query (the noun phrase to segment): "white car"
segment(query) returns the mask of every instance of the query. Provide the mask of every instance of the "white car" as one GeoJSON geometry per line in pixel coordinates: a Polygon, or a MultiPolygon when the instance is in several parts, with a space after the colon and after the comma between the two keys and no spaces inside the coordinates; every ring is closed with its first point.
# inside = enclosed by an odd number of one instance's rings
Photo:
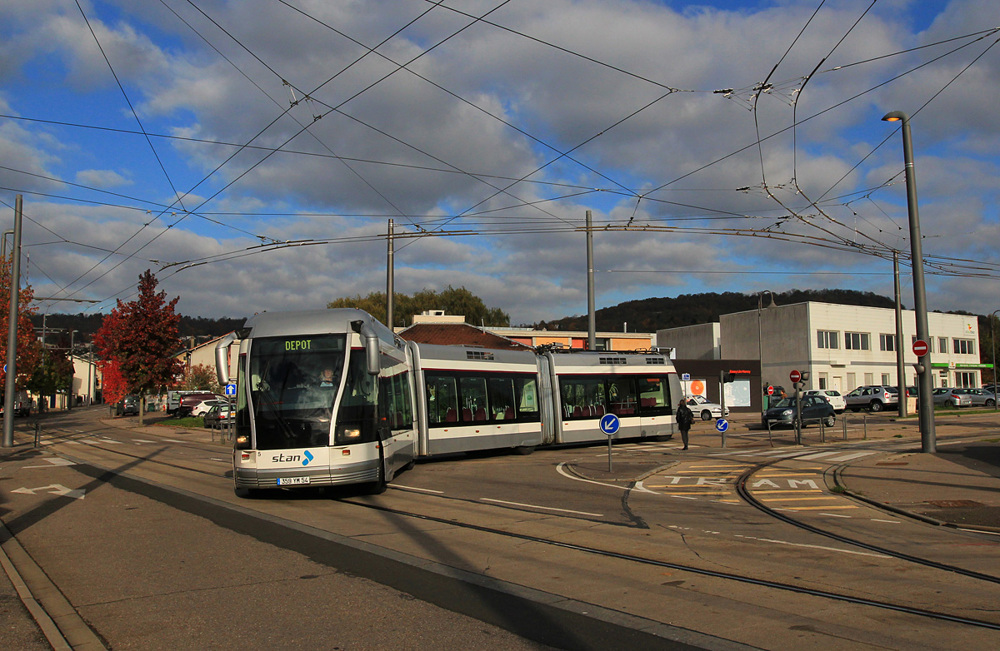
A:
{"type": "Polygon", "coordinates": [[[700,395],[695,395],[687,397],[687,404],[695,416],[700,415],[702,420],[707,421],[713,418],[719,419],[728,416],[729,412],[727,407],[724,414],[720,404],[710,402],[704,397],[700,395]]]}
{"type": "Polygon", "coordinates": [[[832,390],[809,390],[804,392],[803,396],[817,395],[826,399],[838,414],[843,413],[846,409],[846,400],[838,391],[832,390]]]}
{"type": "Polygon", "coordinates": [[[222,404],[224,401],[217,399],[210,399],[208,400],[203,400],[192,408],[191,416],[205,416],[212,407],[218,404],[222,404]]]}

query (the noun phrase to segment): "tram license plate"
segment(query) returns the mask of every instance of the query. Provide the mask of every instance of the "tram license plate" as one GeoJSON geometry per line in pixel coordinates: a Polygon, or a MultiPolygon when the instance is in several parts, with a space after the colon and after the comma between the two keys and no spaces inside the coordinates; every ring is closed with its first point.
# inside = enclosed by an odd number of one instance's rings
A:
{"type": "Polygon", "coordinates": [[[280,485],[293,485],[310,484],[310,477],[290,477],[288,478],[278,478],[277,482],[279,486],[280,485]]]}

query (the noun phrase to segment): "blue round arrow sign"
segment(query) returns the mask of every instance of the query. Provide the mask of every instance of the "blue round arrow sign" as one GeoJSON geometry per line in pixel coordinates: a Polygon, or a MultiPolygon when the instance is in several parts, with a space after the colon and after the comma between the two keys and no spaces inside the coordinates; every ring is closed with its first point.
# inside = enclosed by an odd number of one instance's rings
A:
{"type": "Polygon", "coordinates": [[[727,420],[723,419],[718,419],[715,425],[716,429],[720,432],[724,432],[728,430],[729,425],[727,420]]]}
{"type": "Polygon", "coordinates": [[[614,414],[605,414],[600,421],[600,429],[607,435],[613,435],[618,431],[620,424],[619,418],[614,414]]]}

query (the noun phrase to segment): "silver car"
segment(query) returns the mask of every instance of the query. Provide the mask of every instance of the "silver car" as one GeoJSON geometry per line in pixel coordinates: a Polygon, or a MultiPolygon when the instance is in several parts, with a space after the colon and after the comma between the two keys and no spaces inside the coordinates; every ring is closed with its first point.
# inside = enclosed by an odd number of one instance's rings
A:
{"type": "Polygon", "coordinates": [[[887,408],[894,408],[898,406],[898,388],[882,385],[867,385],[858,387],[845,396],[846,408],[856,412],[862,409],[867,409],[872,412],[880,412],[887,408]]]}
{"type": "Polygon", "coordinates": [[[968,395],[971,401],[971,406],[978,406],[993,407],[996,403],[996,397],[994,393],[984,388],[959,388],[952,391],[964,395],[968,395]]]}
{"type": "Polygon", "coordinates": [[[970,395],[966,393],[960,393],[965,389],[939,387],[933,390],[933,400],[935,406],[943,406],[951,408],[968,407],[972,405],[972,400],[970,395]]]}

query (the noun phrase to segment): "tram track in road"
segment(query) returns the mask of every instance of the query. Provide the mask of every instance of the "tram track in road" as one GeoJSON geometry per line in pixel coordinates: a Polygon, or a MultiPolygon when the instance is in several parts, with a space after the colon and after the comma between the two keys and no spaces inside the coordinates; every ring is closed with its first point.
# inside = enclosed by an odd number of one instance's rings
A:
{"type": "Polygon", "coordinates": [[[606,558],[719,579],[836,601],[882,609],[929,619],[1000,631],[1000,623],[941,612],[892,602],[823,590],[777,581],[770,580],[636,555],[511,531],[393,508],[356,499],[345,499],[340,502],[397,516],[412,518],[461,528],[522,541],[556,547],[606,558]]]}
{"type": "Polygon", "coordinates": [[[750,478],[763,469],[771,467],[782,460],[771,460],[747,469],[735,482],[735,490],[743,501],[770,517],[802,530],[848,545],[908,562],[943,571],[957,574],[977,580],[1000,585],[1000,577],[972,570],[951,564],[917,556],[840,534],[799,520],[782,511],[770,507],[754,496],[752,491],[747,485],[750,478]]]}

